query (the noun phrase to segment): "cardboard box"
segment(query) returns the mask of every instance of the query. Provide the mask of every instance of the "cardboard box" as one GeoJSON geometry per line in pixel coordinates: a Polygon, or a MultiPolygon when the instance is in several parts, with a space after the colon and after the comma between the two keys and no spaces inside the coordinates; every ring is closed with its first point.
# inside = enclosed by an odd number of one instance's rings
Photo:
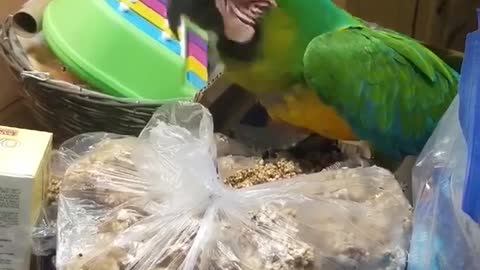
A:
{"type": "MultiPolygon", "coordinates": [[[[0,85],[0,111],[1,111],[8,106],[20,98],[20,89],[21,85],[18,81],[14,79],[13,75],[7,66],[7,64],[1,56],[0,58],[0,80],[1,84],[0,85]]],[[[0,124],[4,124],[1,121],[0,124]]]]}
{"type": "MultiPolygon", "coordinates": [[[[16,81],[8,68],[6,61],[1,57],[0,58],[0,111],[9,105],[20,97],[19,93],[20,83],[16,81]]],[[[9,14],[13,14],[16,10],[20,9],[25,1],[23,0],[4,0],[0,2],[0,24],[2,24],[4,20],[9,14]]],[[[4,124],[1,121],[0,124],[4,124]]]]}
{"type": "Polygon", "coordinates": [[[39,130],[44,131],[49,131],[40,125],[36,120],[32,111],[27,105],[27,101],[23,99],[19,99],[4,108],[0,110],[0,125],[10,126],[14,126],[18,128],[31,129],[39,130]]]}
{"type": "Polygon", "coordinates": [[[45,184],[47,172],[47,164],[52,146],[52,134],[44,132],[0,126],[0,269],[11,270],[24,270],[29,269],[31,250],[31,228],[35,223],[40,212],[41,202],[44,196],[45,184]]]}
{"type": "MultiPolygon", "coordinates": [[[[0,58],[0,125],[6,125],[27,128],[37,128],[37,124],[33,118],[32,112],[24,105],[23,98],[21,94],[21,83],[15,79],[8,66],[7,62],[1,56],[0,58]]],[[[25,0],[10,0],[6,1],[0,1],[0,19],[2,24],[5,18],[20,9],[25,2],[25,0]]]]}
{"type": "Polygon", "coordinates": [[[0,16],[2,19],[6,17],[7,15],[12,14],[16,11],[20,9],[22,5],[27,1],[25,0],[8,0],[4,1],[0,1],[0,16]]]}

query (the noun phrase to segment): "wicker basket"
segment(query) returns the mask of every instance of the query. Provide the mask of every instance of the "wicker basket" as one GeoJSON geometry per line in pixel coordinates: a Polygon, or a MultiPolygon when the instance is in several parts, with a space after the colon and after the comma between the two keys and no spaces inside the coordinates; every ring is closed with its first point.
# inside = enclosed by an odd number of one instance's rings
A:
{"type": "MultiPolygon", "coordinates": [[[[12,18],[10,15],[1,27],[0,33],[1,43],[1,53],[8,63],[15,77],[23,83],[23,92],[39,123],[55,134],[56,141],[60,142],[72,136],[87,132],[104,131],[127,135],[138,135],[153,113],[163,103],[141,100],[135,100],[119,98],[103,94],[97,91],[90,90],[77,85],[62,81],[50,79],[47,73],[34,71],[12,27],[12,18]]],[[[206,87],[207,88],[222,74],[217,74],[206,87]]]]}

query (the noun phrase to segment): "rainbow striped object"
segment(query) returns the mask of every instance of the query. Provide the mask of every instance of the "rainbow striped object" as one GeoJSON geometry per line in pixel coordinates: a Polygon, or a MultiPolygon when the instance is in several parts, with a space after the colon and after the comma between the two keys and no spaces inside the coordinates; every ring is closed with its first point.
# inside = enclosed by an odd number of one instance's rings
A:
{"type": "Polygon", "coordinates": [[[208,78],[208,66],[207,37],[206,33],[186,19],[182,19],[182,25],[179,31],[180,41],[176,40],[168,24],[167,15],[166,0],[106,0],[110,7],[141,31],[153,39],[173,53],[186,60],[186,80],[200,91],[207,84],[208,78]]]}

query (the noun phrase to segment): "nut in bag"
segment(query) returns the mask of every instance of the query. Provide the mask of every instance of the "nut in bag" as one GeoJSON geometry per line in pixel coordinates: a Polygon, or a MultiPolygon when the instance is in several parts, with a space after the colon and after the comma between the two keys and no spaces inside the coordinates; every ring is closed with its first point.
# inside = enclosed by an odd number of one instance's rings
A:
{"type": "Polygon", "coordinates": [[[378,167],[331,170],[236,190],[222,184],[217,173],[215,158],[216,154],[212,120],[208,111],[199,104],[181,102],[166,105],[159,109],[138,138],[96,134],[88,134],[79,137],[74,147],[61,149],[67,152],[79,152],[74,162],[70,158],[59,199],[57,268],[62,269],[100,270],[105,269],[165,270],[222,269],[254,270],[261,269],[404,269],[411,227],[411,207],[391,173],[378,167]]]}

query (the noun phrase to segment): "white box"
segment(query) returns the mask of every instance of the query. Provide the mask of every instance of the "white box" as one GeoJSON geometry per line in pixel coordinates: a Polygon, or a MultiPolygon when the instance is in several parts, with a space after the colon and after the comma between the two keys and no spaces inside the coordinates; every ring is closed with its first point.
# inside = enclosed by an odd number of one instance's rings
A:
{"type": "Polygon", "coordinates": [[[0,270],[29,270],[31,251],[31,234],[32,226],[36,221],[39,214],[45,188],[44,181],[46,177],[48,161],[52,145],[52,134],[44,132],[0,126],[0,270]]]}

